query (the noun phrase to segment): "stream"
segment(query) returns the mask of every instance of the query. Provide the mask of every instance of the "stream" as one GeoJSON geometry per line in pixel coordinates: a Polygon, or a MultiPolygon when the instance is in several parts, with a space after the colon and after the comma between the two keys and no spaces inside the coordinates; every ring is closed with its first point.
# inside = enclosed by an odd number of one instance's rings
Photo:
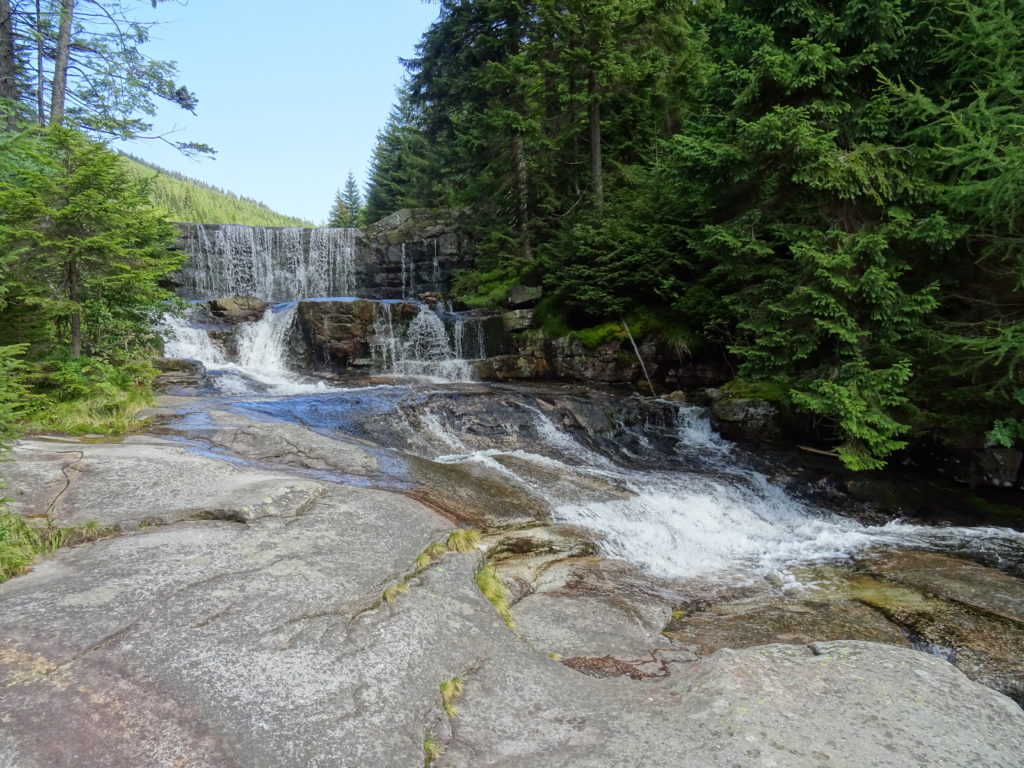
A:
{"type": "Polygon", "coordinates": [[[295,425],[342,444],[357,442],[377,457],[373,472],[292,464],[288,469],[324,480],[396,490],[411,495],[457,523],[477,527],[494,539],[499,572],[522,611],[538,593],[632,596],[671,609],[660,636],[701,656],[720,648],[767,643],[849,638],[910,645],[956,662],[966,673],[1022,701],[1024,692],[1024,534],[1009,528],[922,523],[887,515],[849,498],[827,476],[794,472],[715,434],[705,409],[691,405],[564,384],[511,385],[470,382],[464,328],[443,321],[425,305],[404,333],[394,331],[388,302],[381,302],[374,353],[380,373],[354,387],[293,371],[287,340],[295,330],[295,303],[274,304],[259,321],[238,325],[234,354],[226,354],[201,325],[169,317],[166,356],[202,361],[210,384],[197,396],[181,400],[162,430],[197,450],[280,469],[274,458],[237,456],[215,444],[216,414],[228,412],[259,423],[295,425]]]}

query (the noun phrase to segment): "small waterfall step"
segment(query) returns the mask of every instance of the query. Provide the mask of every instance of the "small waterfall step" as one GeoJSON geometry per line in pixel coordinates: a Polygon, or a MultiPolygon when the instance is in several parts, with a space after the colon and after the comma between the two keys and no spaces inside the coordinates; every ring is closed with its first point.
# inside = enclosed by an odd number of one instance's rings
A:
{"type": "Polygon", "coordinates": [[[306,374],[375,374],[396,377],[424,377],[441,381],[472,381],[473,360],[486,356],[483,318],[452,312],[445,306],[438,312],[423,304],[391,300],[375,301],[345,297],[267,304],[257,299],[212,300],[195,304],[187,320],[171,317],[164,321],[168,338],[165,349],[166,356],[199,360],[212,373],[220,390],[235,394],[247,392],[289,393],[327,386],[321,382],[313,384],[306,374]]]}

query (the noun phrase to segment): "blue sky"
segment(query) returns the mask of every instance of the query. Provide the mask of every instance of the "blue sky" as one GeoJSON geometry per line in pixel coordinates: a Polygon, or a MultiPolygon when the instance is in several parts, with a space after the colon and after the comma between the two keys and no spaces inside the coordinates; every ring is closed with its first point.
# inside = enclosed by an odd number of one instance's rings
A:
{"type": "Polygon", "coordinates": [[[415,44],[437,14],[437,7],[419,0],[382,0],[367,2],[315,0],[296,2],[193,0],[160,3],[153,16],[166,23],[152,31],[152,40],[141,49],[153,58],[174,60],[178,63],[179,81],[200,97],[196,117],[169,105],[156,119],[155,130],[181,129],[172,138],[211,144],[217,151],[216,160],[188,160],[160,141],[135,141],[120,148],[149,161],[262,202],[279,212],[322,223],[326,218],[335,193],[351,169],[362,186],[378,129],[383,127],[404,71],[397,58],[412,56],[415,44]]]}

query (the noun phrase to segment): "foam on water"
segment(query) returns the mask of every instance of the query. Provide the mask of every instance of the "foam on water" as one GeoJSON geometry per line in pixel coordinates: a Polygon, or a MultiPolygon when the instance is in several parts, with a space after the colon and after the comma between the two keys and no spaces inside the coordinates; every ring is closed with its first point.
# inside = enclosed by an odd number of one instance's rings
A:
{"type": "Polygon", "coordinates": [[[426,306],[421,306],[417,314],[405,329],[400,329],[393,319],[390,304],[382,303],[377,306],[374,324],[375,341],[372,346],[373,357],[382,370],[391,376],[412,376],[436,382],[456,381],[467,382],[472,380],[469,362],[460,356],[459,345],[450,338],[444,323],[438,315],[426,306]]]}
{"type": "Polygon", "coordinates": [[[269,307],[259,321],[241,324],[237,331],[238,361],[229,361],[221,348],[215,345],[206,331],[181,319],[168,315],[163,321],[168,333],[164,351],[167,357],[199,360],[214,378],[217,388],[227,394],[260,394],[280,396],[321,393],[329,391],[330,387],[325,382],[314,382],[291,371],[287,361],[287,337],[295,322],[296,303],[290,302],[269,307]]]}
{"type": "Polygon", "coordinates": [[[437,443],[450,445],[457,452],[433,457],[441,463],[478,463],[492,468],[545,497],[554,521],[585,527],[599,534],[602,553],[628,561],[659,577],[743,582],[773,573],[786,582],[790,569],[813,563],[845,560],[874,548],[916,548],[965,553],[981,553],[1018,560],[1024,555],[1024,534],[1000,528],[931,527],[896,521],[882,526],[871,526],[808,504],[775,485],[764,474],[743,465],[733,446],[714,432],[703,409],[680,405],[676,422],[678,470],[646,471],[621,467],[578,442],[571,433],[559,428],[540,409],[530,408],[537,442],[531,450],[467,450],[435,416],[425,422],[437,443]],[[562,498],[499,460],[503,455],[559,471],[567,478],[579,474],[606,479],[630,493],[623,498],[579,502],[562,498]]]}

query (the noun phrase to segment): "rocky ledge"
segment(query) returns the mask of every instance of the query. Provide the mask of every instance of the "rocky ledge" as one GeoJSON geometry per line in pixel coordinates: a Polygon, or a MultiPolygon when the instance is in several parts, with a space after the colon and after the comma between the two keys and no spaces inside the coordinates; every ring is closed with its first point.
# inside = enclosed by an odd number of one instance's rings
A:
{"type": "MultiPolygon", "coordinates": [[[[406,768],[416,765],[528,768],[692,765],[805,767],[1014,766],[1024,752],[1024,712],[1010,699],[965,677],[947,661],[909,648],[858,641],[800,641],[707,653],[683,635],[674,612],[641,591],[572,590],[581,567],[592,569],[588,583],[615,583],[615,563],[595,558],[568,533],[542,526],[529,534],[498,528],[474,546],[450,546],[453,523],[408,495],[318,480],[319,471],[369,478],[379,469],[374,445],[354,439],[341,444],[294,425],[259,424],[233,414],[212,412],[204,428],[210,439],[203,447],[150,435],[119,443],[36,439],[19,444],[11,478],[16,512],[64,526],[89,519],[120,528],[122,535],[61,551],[0,586],[0,764],[3,768],[306,766],[406,768]],[[499,557],[514,606],[508,627],[482,592],[489,561],[499,557]],[[535,585],[517,597],[516,583],[535,585]]],[[[986,607],[1013,622],[1021,606],[1005,595],[986,607]]],[[[945,589],[967,605],[983,598],[951,582],[945,589]]],[[[910,574],[933,567],[925,558],[910,574]]]]}

